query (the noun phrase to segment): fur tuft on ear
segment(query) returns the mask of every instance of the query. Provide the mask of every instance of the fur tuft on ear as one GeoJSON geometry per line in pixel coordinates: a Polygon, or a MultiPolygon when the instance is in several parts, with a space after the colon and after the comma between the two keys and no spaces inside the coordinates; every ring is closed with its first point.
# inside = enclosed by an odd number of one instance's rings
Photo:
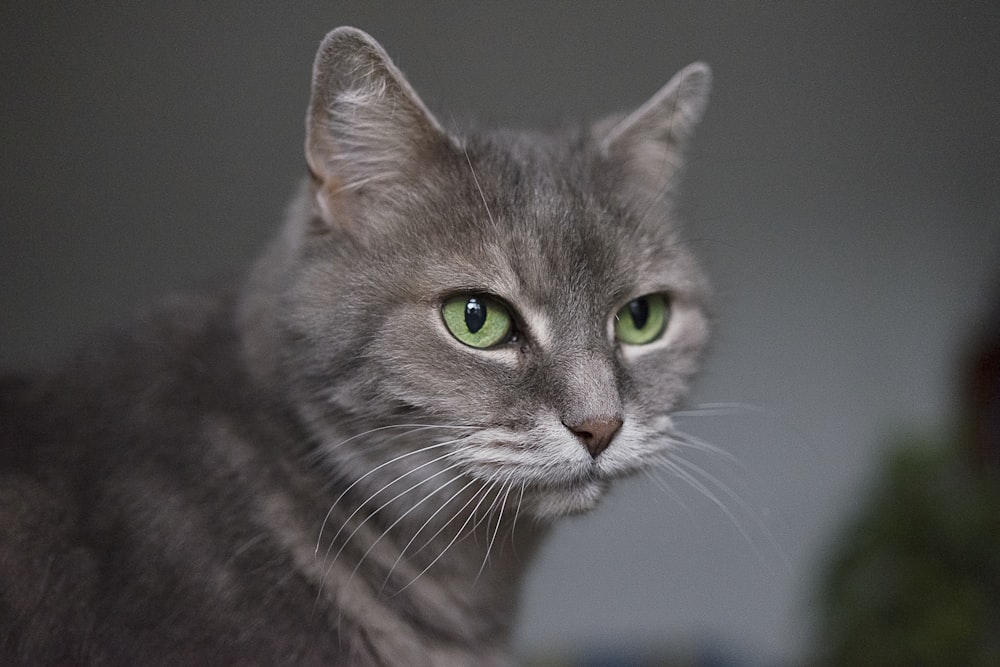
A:
{"type": "Polygon", "coordinates": [[[651,190],[650,195],[659,196],[683,164],[684,152],[705,109],[711,86],[711,70],[705,63],[696,62],[684,68],[644,104],[636,110],[611,126],[599,140],[602,152],[607,156],[625,160],[631,176],[651,190]]]}
{"type": "Polygon", "coordinates": [[[318,50],[313,71],[311,98],[306,121],[306,158],[313,180],[319,217],[329,226],[350,227],[363,199],[392,200],[406,186],[408,179],[419,171],[418,165],[450,141],[444,131],[379,44],[365,32],[349,27],[341,27],[328,33],[318,50]]]}

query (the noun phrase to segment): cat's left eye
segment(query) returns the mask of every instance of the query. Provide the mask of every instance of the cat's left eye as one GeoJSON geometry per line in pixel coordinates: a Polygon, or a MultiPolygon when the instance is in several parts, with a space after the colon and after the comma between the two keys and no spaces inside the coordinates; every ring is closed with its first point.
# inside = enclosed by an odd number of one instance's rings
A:
{"type": "Polygon", "coordinates": [[[644,345],[652,342],[661,337],[669,320],[670,308],[667,296],[660,294],[651,294],[633,300],[621,308],[615,315],[614,330],[616,339],[624,343],[632,345],[644,345]]]}
{"type": "Polygon", "coordinates": [[[507,307],[497,300],[486,295],[464,295],[447,298],[442,307],[442,317],[449,332],[459,341],[474,348],[483,349],[492,347],[510,340],[513,330],[513,320],[507,307]]]}

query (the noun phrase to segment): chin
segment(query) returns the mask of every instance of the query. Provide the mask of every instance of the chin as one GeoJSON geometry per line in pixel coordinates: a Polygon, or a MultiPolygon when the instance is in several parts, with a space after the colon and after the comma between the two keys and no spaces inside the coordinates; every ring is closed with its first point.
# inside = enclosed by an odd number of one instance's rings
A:
{"type": "Polygon", "coordinates": [[[537,488],[530,496],[526,495],[525,500],[526,509],[536,518],[540,520],[550,520],[566,516],[577,515],[593,509],[604,496],[608,488],[608,482],[604,480],[590,480],[569,486],[537,488]]]}

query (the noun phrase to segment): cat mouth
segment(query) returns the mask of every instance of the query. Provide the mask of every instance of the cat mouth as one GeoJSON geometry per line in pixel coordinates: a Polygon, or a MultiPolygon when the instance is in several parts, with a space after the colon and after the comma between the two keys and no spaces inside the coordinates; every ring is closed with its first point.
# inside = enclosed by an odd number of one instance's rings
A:
{"type": "Polygon", "coordinates": [[[475,477],[487,484],[495,484],[498,478],[505,478],[512,489],[524,489],[517,494],[521,500],[523,509],[540,519],[548,519],[562,516],[578,514],[592,509],[605,494],[615,475],[604,469],[598,460],[578,463],[558,476],[552,474],[552,469],[546,466],[523,465],[495,461],[476,461],[469,471],[475,477]]]}

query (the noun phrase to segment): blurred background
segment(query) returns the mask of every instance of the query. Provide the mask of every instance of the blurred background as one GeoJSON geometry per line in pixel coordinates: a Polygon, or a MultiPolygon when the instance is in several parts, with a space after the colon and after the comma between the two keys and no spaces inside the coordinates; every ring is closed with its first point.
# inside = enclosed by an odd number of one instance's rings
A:
{"type": "MultiPolygon", "coordinates": [[[[0,9],[0,225],[0,366],[45,365],[90,333],[166,293],[240,274],[275,230],[303,169],[303,123],[313,54],[326,30],[348,23],[380,40],[428,104],[446,119],[471,117],[506,126],[552,126],[564,119],[588,119],[639,105],[684,64],[703,59],[715,69],[715,91],[693,149],[684,192],[685,233],[713,277],[718,318],[715,344],[681,427],[733,455],[696,457],[715,501],[677,479],[638,479],[623,485],[593,514],[561,524],[531,572],[516,640],[519,654],[541,664],[793,665],[836,655],[837,628],[871,600],[840,596],[863,552],[852,539],[879,532],[880,505],[903,512],[887,525],[921,527],[892,496],[898,484],[921,491],[924,479],[951,479],[941,498],[976,486],[953,463],[968,460],[969,384],[989,345],[987,325],[1000,300],[1000,10],[992,2],[824,3],[765,2],[495,3],[214,3],[136,1],[122,4],[7,2],[0,9]]],[[[856,584],[863,592],[886,584],[898,557],[891,554],[856,584]]],[[[977,523],[963,539],[980,546],[993,538],[977,523]]],[[[996,611],[996,594],[981,608],[958,626],[996,611]]],[[[973,493],[961,512],[989,505],[973,493]]]]}

